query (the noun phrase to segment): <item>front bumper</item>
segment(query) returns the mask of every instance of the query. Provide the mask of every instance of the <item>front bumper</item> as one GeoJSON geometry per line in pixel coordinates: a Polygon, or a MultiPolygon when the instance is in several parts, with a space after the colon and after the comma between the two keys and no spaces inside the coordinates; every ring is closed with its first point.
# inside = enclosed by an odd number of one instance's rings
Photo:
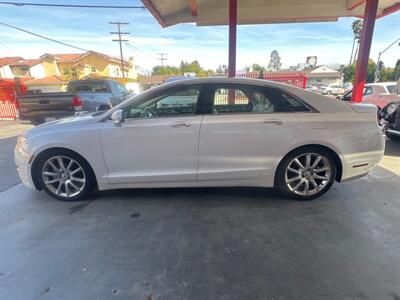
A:
{"type": "Polygon", "coordinates": [[[14,159],[17,169],[18,174],[22,183],[28,187],[35,189],[32,178],[31,173],[31,163],[33,160],[33,155],[30,150],[24,138],[20,137],[15,148],[14,153],[14,159]]]}

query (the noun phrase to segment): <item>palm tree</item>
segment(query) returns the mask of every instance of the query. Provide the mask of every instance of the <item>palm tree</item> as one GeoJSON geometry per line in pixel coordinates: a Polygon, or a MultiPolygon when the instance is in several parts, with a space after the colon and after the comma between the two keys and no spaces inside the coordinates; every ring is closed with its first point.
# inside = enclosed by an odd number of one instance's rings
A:
{"type": "Polygon", "coordinates": [[[363,24],[362,20],[358,20],[360,19],[356,20],[351,25],[354,36],[353,38],[353,42],[350,60],[350,62],[348,63],[352,64],[355,60],[357,56],[359,45],[359,41],[360,35],[363,25],[363,24]],[[357,44],[356,51],[354,57],[354,61],[353,59],[353,55],[355,43],[357,40],[357,44]]]}

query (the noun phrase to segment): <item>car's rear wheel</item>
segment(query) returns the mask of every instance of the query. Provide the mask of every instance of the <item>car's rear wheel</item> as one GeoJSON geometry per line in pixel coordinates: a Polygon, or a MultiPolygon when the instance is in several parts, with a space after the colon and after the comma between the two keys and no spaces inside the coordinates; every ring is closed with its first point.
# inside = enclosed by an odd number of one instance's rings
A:
{"type": "Polygon", "coordinates": [[[71,151],[62,150],[58,151],[51,151],[42,156],[39,161],[36,175],[39,183],[50,196],[56,199],[64,201],[70,201],[81,200],[87,196],[91,192],[95,185],[95,181],[93,177],[93,173],[88,163],[81,157],[72,151],[71,151]]]}
{"type": "Polygon", "coordinates": [[[285,157],[279,166],[277,174],[277,186],[279,190],[289,197],[301,200],[309,200],[320,196],[329,190],[335,179],[336,173],[336,169],[334,161],[329,152],[315,147],[310,147],[297,150],[285,157]]]}

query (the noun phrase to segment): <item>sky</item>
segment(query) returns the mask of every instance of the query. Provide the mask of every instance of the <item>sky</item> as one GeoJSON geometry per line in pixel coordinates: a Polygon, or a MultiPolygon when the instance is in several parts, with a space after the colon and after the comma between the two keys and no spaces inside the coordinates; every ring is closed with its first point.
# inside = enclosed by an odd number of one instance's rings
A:
{"type": "MultiPolygon", "coordinates": [[[[228,26],[200,27],[193,24],[182,24],[166,28],[162,28],[147,10],[137,9],[116,9],[62,8],[23,6],[19,7],[0,4],[0,21],[86,49],[116,56],[120,55],[118,43],[111,41],[113,37],[109,31],[115,31],[115,25],[110,25],[108,21],[121,21],[131,23],[123,27],[124,31],[130,32],[128,43],[123,43],[124,57],[134,57],[136,63],[141,69],[150,70],[154,66],[160,64],[157,53],[168,53],[167,65],[178,65],[181,60],[187,61],[198,60],[203,67],[214,69],[228,61],[228,26]]],[[[271,51],[277,50],[281,57],[283,68],[305,62],[307,56],[317,56],[318,64],[348,64],[353,38],[351,27],[353,18],[341,18],[338,22],[254,25],[239,25],[237,33],[237,66],[239,70],[256,63],[267,66],[271,51]]],[[[79,51],[0,25],[0,56],[21,56],[25,58],[36,58],[45,53],[79,53],[79,51]]],[[[376,21],[370,57],[376,61],[379,52],[400,36],[400,11],[376,21]]],[[[53,3],[64,4],[143,5],[137,0],[31,0],[13,0],[21,2],[53,3]]],[[[395,46],[390,48],[381,58],[386,66],[393,66],[400,57],[400,46],[395,46]]]]}

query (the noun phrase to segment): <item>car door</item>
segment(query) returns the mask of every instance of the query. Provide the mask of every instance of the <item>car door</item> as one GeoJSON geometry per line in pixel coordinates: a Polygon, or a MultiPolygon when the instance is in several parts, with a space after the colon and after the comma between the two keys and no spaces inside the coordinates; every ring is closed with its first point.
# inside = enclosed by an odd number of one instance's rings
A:
{"type": "Polygon", "coordinates": [[[284,96],[279,90],[250,85],[217,84],[209,86],[207,95],[210,114],[204,115],[200,133],[199,154],[199,170],[197,180],[251,179],[257,177],[263,173],[272,175],[275,170],[275,164],[287,150],[294,138],[298,129],[294,111],[309,110],[300,101],[294,98],[289,99],[295,104],[291,105],[285,97],[291,98],[289,95],[284,96]]]}
{"type": "Polygon", "coordinates": [[[121,126],[115,126],[112,121],[107,121],[102,132],[102,145],[105,159],[108,170],[108,179],[110,183],[136,183],[182,181],[195,181],[198,167],[198,141],[202,115],[196,115],[197,102],[199,102],[201,85],[189,85],[170,89],[129,105],[124,110],[125,120],[121,126]]]}

